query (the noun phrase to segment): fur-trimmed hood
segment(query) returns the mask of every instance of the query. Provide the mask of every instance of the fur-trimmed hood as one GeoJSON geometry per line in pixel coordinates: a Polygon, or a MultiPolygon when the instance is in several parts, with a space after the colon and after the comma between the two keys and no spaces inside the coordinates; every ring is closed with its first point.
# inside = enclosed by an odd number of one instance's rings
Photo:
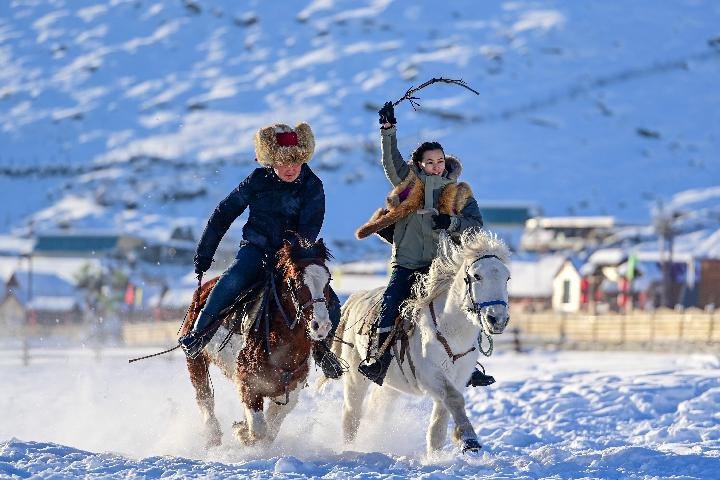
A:
{"type": "Polygon", "coordinates": [[[461,174],[463,169],[461,162],[457,158],[453,156],[446,155],[445,157],[446,167],[444,176],[449,179],[453,180],[457,180],[461,174]]]}
{"type": "Polygon", "coordinates": [[[264,127],[258,130],[255,136],[255,149],[257,161],[263,166],[271,167],[277,164],[301,164],[309,162],[314,152],[315,144],[313,132],[307,123],[302,122],[293,129],[285,124],[276,124],[264,127]]]}
{"type": "MultiPolygon", "coordinates": [[[[423,177],[428,178],[420,173],[417,167],[412,164],[408,175],[401,183],[395,186],[387,196],[385,208],[381,208],[374,213],[368,221],[356,231],[356,238],[361,239],[386,228],[422,208],[427,201],[423,177]]],[[[473,196],[471,188],[464,182],[455,183],[462,172],[462,165],[456,157],[446,156],[446,170],[442,176],[451,181],[442,190],[437,207],[439,212],[451,215],[457,215],[466,205],[473,196]]]]}

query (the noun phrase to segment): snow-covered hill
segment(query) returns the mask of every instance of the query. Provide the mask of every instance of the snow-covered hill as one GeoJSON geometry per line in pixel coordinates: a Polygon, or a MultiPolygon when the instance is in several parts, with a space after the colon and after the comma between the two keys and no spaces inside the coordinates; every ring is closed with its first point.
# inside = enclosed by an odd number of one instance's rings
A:
{"type": "Polygon", "coordinates": [[[242,448],[230,433],[230,426],[242,413],[236,390],[213,369],[217,413],[225,434],[222,445],[207,452],[201,445],[201,418],[182,358],[154,359],[129,366],[126,360],[138,352],[105,350],[101,362],[93,361],[91,352],[65,351],[32,351],[30,367],[21,367],[19,352],[5,351],[0,356],[0,367],[11,394],[0,395],[0,478],[209,478],[353,478],[620,479],[711,479],[720,471],[720,433],[717,406],[720,399],[719,362],[715,355],[602,352],[534,352],[519,355],[502,351],[484,362],[499,382],[488,388],[466,390],[469,416],[484,447],[479,458],[464,457],[450,442],[434,459],[424,456],[425,432],[431,408],[430,401],[402,396],[391,422],[364,422],[356,445],[343,446],[341,430],[342,387],[332,381],[323,394],[310,387],[303,390],[298,407],[288,417],[271,447],[242,448]]]}
{"type": "Polygon", "coordinates": [[[398,108],[400,147],[406,154],[421,140],[436,139],[465,163],[465,179],[471,182],[481,203],[524,201],[539,203],[549,214],[615,214],[623,221],[649,221],[649,203],[686,189],[717,186],[720,175],[720,28],[720,4],[711,0],[579,2],[545,0],[494,2],[403,2],[390,0],[277,2],[218,0],[146,1],[40,0],[2,2],[0,17],[0,233],[21,226],[33,216],[39,229],[67,225],[148,232],[165,230],[176,221],[189,221],[201,228],[211,209],[253,168],[252,132],[270,122],[311,122],[319,145],[312,165],[325,181],[329,210],[323,235],[343,244],[353,244],[352,233],[382,199],[388,187],[379,167],[376,109],[383,101],[400,98],[407,88],[435,76],[463,79],[482,94],[446,85],[432,86],[420,93],[422,108],[415,113],[406,102],[398,108]]]}

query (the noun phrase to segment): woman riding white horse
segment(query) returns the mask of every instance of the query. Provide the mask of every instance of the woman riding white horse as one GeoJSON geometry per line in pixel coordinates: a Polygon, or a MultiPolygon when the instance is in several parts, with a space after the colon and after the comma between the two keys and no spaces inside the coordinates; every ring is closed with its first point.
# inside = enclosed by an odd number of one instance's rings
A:
{"type": "MultiPolygon", "coordinates": [[[[439,449],[444,445],[449,415],[453,417],[455,425],[455,440],[461,443],[463,452],[476,452],[481,448],[474,430],[466,414],[462,392],[474,368],[480,352],[479,337],[482,329],[488,335],[501,333],[509,321],[507,287],[510,272],[506,264],[509,253],[504,243],[492,234],[478,229],[463,232],[459,246],[446,233],[441,236],[438,255],[432,263],[428,272],[414,288],[414,294],[404,307],[403,316],[411,321],[415,328],[409,332],[404,358],[390,363],[382,388],[417,395],[429,395],[434,402],[427,438],[428,453],[439,449]]],[[[383,292],[382,287],[368,292],[360,292],[351,296],[343,307],[341,321],[336,334],[344,341],[333,346],[333,352],[351,366],[345,377],[344,390],[343,429],[346,442],[354,441],[361,422],[363,400],[371,382],[357,370],[369,350],[377,350],[379,344],[364,333],[360,333],[362,321],[378,302],[383,292]]]]}
{"type": "MultiPolygon", "coordinates": [[[[386,209],[381,209],[363,226],[355,234],[360,240],[375,232],[393,244],[391,277],[383,295],[377,323],[381,345],[392,340],[390,336],[403,301],[407,298],[418,275],[426,273],[431,261],[435,257],[440,232],[445,231],[456,237],[469,228],[480,228],[483,224],[482,217],[469,185],[456,182],[463,168],[458,160],[445,154],[441,145],[436,142],[424,142],[413,152],[411,163],[405,162],[397,147],[394,111],[392,103],[388,101],[379,112],[382,138],[382,165],[388,179],[394,187],[388,198],[386,209]]],[[[360,372],[375,383],[382,385],[384,376],[391,361],[391,349],[387,348],[376,360],[359,365],[360,372]]],[[[476,370],[468,383],[476,386],[492,384],[494,379],[476,370]]]]}

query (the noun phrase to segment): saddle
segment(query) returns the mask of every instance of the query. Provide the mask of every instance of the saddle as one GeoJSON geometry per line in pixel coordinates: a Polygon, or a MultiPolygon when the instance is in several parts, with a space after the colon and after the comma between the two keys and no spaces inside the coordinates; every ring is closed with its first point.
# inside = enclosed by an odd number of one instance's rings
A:
{"type": "MultiPolygon", "coordinates": [[[[224,326],[234,334],[247,335],[254,326],[264,304],[267,296],[271,292],[266,281],[259,281],[242,291],[238,292],[238,294],[230,305],[220,312],[219,318],[207,327],[207,332],[203,335],[210,335],[206,338],[211,338],[220,326],[224,326]]],[[[211,289],[207,294],[201,296],[197,305],[194,304],[190,307],[192,311],[194,305],[198,312],[203,308],[212,291],[211,289]]],[[[185,321],[195,322],[195,315],[191,314],[185,321]]],[[[214,283],[215,279],[209,281],[214,283]]]]}
{"type": "MultiPolygon", "coordinates": [[[[371,337],[368,346],[367,356],[379,356],[380,350],[382,346],[377,344],[377,337],[375,336],[382,298],[385,287],[378,287],[378,288],[365,292],[361,294],[361,299],[372,303],[372,306],[366,313],[358,327],[358,334],[365,335],[371,337]]],[[[391,349],[397,362],[404,375],[403,364],[406,358],[413,376],[415,376],[415,368],[412,360],[407,350],[409,338],[414,332],[415,328],[415,323],[411,318],[398,315],[395,321],[393,340],[385,348],[391,349]]]]}
{"type": "Polygon", "coordinates": [[[244,291],[240,292],[231,306],[221,312],[222,324],[224,325],[235,334],[248,335],[255,324],[266,297],[270,292],[265,282],[255,285],[244,291]]]}

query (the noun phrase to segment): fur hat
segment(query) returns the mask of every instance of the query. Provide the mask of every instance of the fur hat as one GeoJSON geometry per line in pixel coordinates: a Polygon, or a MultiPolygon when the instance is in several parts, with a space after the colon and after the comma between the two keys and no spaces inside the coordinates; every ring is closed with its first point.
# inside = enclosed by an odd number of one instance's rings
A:
{"type": "Polygon", "coordinates": [[[298,165],[308,162],[312,157],[315,146],[314,136],[309,125],[303,122],[297,125],[294,130],[286,124],[275,124],[259,129],[255,136],[255,149],[257,161],[263,166],[270,167],[276,164],[294,164],[298,165]]]}

